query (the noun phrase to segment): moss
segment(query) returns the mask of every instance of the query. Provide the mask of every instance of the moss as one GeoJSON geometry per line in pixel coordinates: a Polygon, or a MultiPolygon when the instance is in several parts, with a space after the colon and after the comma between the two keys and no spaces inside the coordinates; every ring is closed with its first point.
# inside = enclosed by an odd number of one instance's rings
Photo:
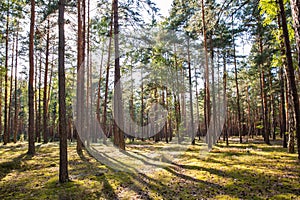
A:
{"type": "MultiPolygon", "coordinates": [[[[70,181],[64,184],[58,183],[59,151],[58,143],[38,144],[36,156],[30,157],[26,155],[27,143],[10,144],[5,146],[0,146],[0,199],[300,199],[300,171],[296,154],[285,153],[286,150],[277,145],[269,146],[257,141],[250,144],[240,144],[231,142],[228,148],[224,143],[220,143],[204,158],[199,157],[200,144],[190,147],[176,162],[159,170],[146,173],[130,173],[112,170],[91,157],[84,151],[82,156],[77,156],[75,143],[69,143],[69,169],[70,181]]],[[[128,151],[135,152],[147,151],[141,142],[131,142],[128,146],[128,151]]],[[[167,144],[147,142],[147,146],[151,146],[152,150],[160,149],[167,144]]]]}

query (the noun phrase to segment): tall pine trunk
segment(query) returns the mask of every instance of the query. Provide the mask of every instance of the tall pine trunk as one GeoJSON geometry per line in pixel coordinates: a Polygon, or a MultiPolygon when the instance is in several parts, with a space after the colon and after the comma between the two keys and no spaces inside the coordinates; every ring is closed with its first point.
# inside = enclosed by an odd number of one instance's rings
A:
{"type": "MultiPolygon", "coordinates": [[[[223,91],[223,97],[224,115],[227,115],[227,73],[226,56],[226,51],[223,56],[223,91]]],[[[225,117],[224,127],[223,128],[223,132],[226,142],[226,146],[229,146],[228,135],[228,122],[227,124],[228,120],[229,122],[228,117],[225,117]]]]}
{"type": "MultiPolygon", "coordinates": [[[[121,77],[120,68],[120,61],[119,54],[120,56],[119,49],[119,24],[118,19],[119,21],[118,10],[118,0],[114,0],[113,2],[114,20],[114,36],[115,56],[115,78],[114,82],[116,94],[115,95],[117,99],[113,102],[115,103],[114,116],[120,122],[118,123],[123,123],[123,111],[122,98],[121,85],[117,83],[119,82],[121,77]]],[[[115,127],[116,132],[115,134],[118,139],[118,145],[120,149],[125,150],[125,143],[123,131],[119,128],[115,127]]],[[[117,126],[116,124],[115,122],[115,126],[117,126]]]]}
{"type": "Polygon", "coordinates": [[[50,34],[50,30],[49,23],[50,25],[50,21],[48,18],[47,23],[47,29],[46,48],[46,54],[45,67],[44,78],[44,82],[43,101],[43,142],[46,143],[48,142],[48,107],[47,100],[48,82],[48,78],[49,60],[49,52],[50,34]]]}
{"type": "Polygon", "coordinates": [[[293,25],[295,33],[296,44],[298,59],[298,66],[300,66],[300,0],[290,0],[292,13],[293,23],[293,25]]]}
{"type": "Polygon", "coordinates": [[[209,149],[213,148],[212,147],[211,139],[211,135],[209,134],[208,133],[209,124],[210,120],[210,98],[209,79],[209,69],[208,52],[207,37],[207,33],[206,20],[205,11],[204,0],[201,0],[201,4],[203,29],[204,46],[205,60],[205,80],[204,84],[205,90],[204,107],[205,131],[206,137],[208,144],[209,149]]]}
{"type": "Polygon", "coordinates": [[[233,16],[232,19],[232,36],[233,48],[234,70],[235,78],[235,82],[237,101],[237,114],[238,120],[237,118],[238,128],[237,126],[239,137],[240,143],[242,143],[242,125],[241,127],[242,121],[241,114],[240,97],[239,87],[238,78],[237,65],[236,52],[235,39],[233,25],[233,16]]]}
{"type": "Polygon", "coordinates": [[[290,42],[289,37],[289,31],[288,31],[286,18],[284,5],[282,0],[277,1],[279,2],[280,12],[282,20],[282,25],[284,38],[285,50],[287,62],[286,68],[288,83],[290,87],[292,95],[292,97],[294,108],[295,125],[296,131],[297,140],[298,146],[297,144],[298,152],[298,158],[300,161],[300,114],[299,99],[295,77],[295,71],[293,65],[290,42]]]}
{"type": "Polygon", "coordinates": [[[109,38],[108,51],[108,55],[106,69],[106,77],[105,82],[106,80],[105,87],[105,92],[104,96],[103,111],[102,126],[104,130],[104,133],[107,137],[109,133],[106,132],[108,131],[107,124],[107,111],[108,95],[109,77],[110,64],[111,52],[112,43],[113,31],[113,20],[114,14],[113,10],[113,6],[112,4],[111,17],[110,25],[109,38]]]}
{"type": "MultiPolygon", "coordinates": [[[[287,65],[285,55],[285,49],[283,40],[283,36],[281,33],[280,40],[280,48],[282,60],[282,65],[280,69],[280,93],[281,105],[280,109],[281,117],[281,136],[283,136],[283,139],[282,144],[283,148],[287,148],[287,134],[286,136],[287,128],[287,117],[285,95],[286,76],[284,70],[284,66],[287,65]]],[[[278,26],[281,31],[282,29],[282,24],[281,20],[280,11],[278,11],[278,26]]]]}
{"type": "Polygon", "coordinates": [[[12,120],[12,95],[13,83],[13,79],[14,63],[14,54],[15,48],[14,50],[15,44],[15,42],[16,40],[14,36],[12,47],[12,50],[11,65],[10,83],[9,96],[8,117],[8,134],[10,139],[10,137],[13,129],[12,125],[13,127],[12,120]]]}
{"type": "Polygon", "coordinates": [[[18,46],[19,30],[19,23],[17,26],[16,42],[15,59],[15,74],[14,97],[15,113],[14,114],[14,122],[13,139],[14,143],[18,142],[17,141],[18,125],[18,119],[19,107],[18,100],[17,87],[18,79],[17,81],[18,67],[18,46]]]}
{"type": "Polygon", "coordinates": [[[34,90],[33,86],[34,82],[34,38],[35,18],[35,0],[31,0],[31,17],[30,28],[29,47],[29,75],[28,94],[29,118],[28,137],[28,153],[29,155],[33,155],[35,154],[34,135],[34,90]]]}
{"type": "Polygon", "coordinates": [[[59,3],[59,16],[58,20],[59,28],[59,48],[58,57],[59,55],[58,62],[59,60],[58,69],[59,92],[59,125],[60,147],[60,155],[59,176],[59,182],[63,183],[68,181],[68,169],[67,146],[67,130],[66,111],[66,107],[65,96],[66,98],[65,89],[65,47],[64,24],[64,14],[65,0],[60,0],[59,3]]]}
{"type": "Polygon", "coordinates": [[[78,153],[81,154],[82,152],[82,147],[83,145],[80,137],[78,133],[83,134],[83,128],[84,124],[83,122],[84,118],[83,116],[84,92],[83,94],[84,88],[84,37],[85,39],[84,34],[83,26],[84,22],[82,18],[84,18],[84,7],[83,5],[85,0],[79,0],[77,1],[78,21],[78,26],[77,53],[77,90],[76,111],[76,116],[77,124],[75,132],[76,132],[77,146],[76,148],[78,153]]]}
{"type": "Polygon", "coordinates": [[[192,83],[192,79],[191,66],[190,49],[190,39],[188,35],[187,47],[188,63],[188,67],[189,83],[189,94],[190,102],[190,106],[191,124],[192,139],[191,144],[194,145],[195,145],[195,137],[194,130],[195,132],[194,125],[194,117],[193,104],[193,100],[192,83]]]}
{"type": "Polygon", "coordinates": [[[3,140],[5,146],[9,141],[8,124],[8,85],[8,58],[9,32],[9,12],[10,8],[9,7],[10,3],[9,0],[7,2],[8,5],[6,19],[6,28],[5,47],[5,70],[4,89],[4,129],[3,140]]]}

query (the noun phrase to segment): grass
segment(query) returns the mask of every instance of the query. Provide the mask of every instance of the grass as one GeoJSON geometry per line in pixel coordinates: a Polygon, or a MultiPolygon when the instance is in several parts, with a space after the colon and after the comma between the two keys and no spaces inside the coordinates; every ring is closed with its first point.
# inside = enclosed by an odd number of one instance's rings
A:
{"type": "MultiPolygon", "coordinates": [[[[199,156],[200,144],[192,146],[175,162],[158,170],[142,173],[137,172],[133,173],[113,170],[97,161],[84,151],[80,157],[76,152],[76,144],[69,143],[69,171],[70,181],[65,184],[58,183],[59,151],[57,143],[37,144],[36,155],[31,157],[26,154],[28,144],[24,143],[11,144],[4,146],[0,146],[0,199],[62,199],[138,199],[300,199],[300,169],[296,154],[289,154],[277,144],[269,146],[259,142],[245,144],[231,143],[228,148],[222,143],[218,144],[204,159],[199,156]]],[[[165,143],[155,144],[148,141],[147,145],[162,147],[165,143]]],[[[128,147],[129,151],[137,150],[135,143],[128,147]]]]}

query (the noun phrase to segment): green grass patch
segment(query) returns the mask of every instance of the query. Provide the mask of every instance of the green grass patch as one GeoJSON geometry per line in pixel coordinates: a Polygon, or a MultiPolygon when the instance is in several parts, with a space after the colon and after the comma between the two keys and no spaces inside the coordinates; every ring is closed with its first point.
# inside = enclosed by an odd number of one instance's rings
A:
{"type": "MultiPolygon", "coordinates": [[[[200,159],[199,152],[201,147],[199,144],[189,148],[180,159],[168,166],[159,170],[147,173],[132,173],[113,170],[97,161],[84,151],[80,157],[76,152],[76,143],[70,143],[68,151],[69,161],[69,170],[70,182],[63,184],[58,183],[59,157],[59,147],[57,143],[37,144],[36,156],[31,157],[26,154],[28,144],[24,143],[11,144],[4,146],[0,146],[0,199],[129,199],[300,199],[300,169],[296,154],[290,154],[276,143],[271,146],[258,142],[245,144],[231,143],[228,148],[221,142],[205,157],[200,159]]],[[[142,143],[129,142],[127,150],[133,152],[148,148],[141,148],[142,143]]],[[[151,149],[160,149],[165,143],[155,143],[147,141],[146,146],[151,146],[151,149]]]]}

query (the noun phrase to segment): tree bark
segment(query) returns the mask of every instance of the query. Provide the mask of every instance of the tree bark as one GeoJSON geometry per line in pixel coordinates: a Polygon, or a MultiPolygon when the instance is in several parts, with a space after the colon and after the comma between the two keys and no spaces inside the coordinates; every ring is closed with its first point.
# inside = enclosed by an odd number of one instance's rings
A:
{"type": "Polygon", "coordinates": [[[286,134],[287,130],[286,125],[286,115],[285,104],[285,100],[284,87],[285,89],[284,82],[285,84],[284,77],[284,72],[283,67],[281,67],[280,72],[280,94],[281,104],[280,108],[281,112],[281,134],[283,137],[283,143],[282,141],[283,148],[287,148],[287,138],[286,134]]]}
{"type": "Polygon", "coordinates": [[[187,44],[188,46],[187,45],[188,65],[189,81],[189,90],[190,104],[191,120],[191,125],[192,139],[191,144],[194,145],[195,145],[195,137],[194,130],[195,132],[194,125],[194,117],[193,104],[193,100],[192,83],[192,78],[191,67],[190,50],[190,38],[188,38],[187,44]]]}
{"type": "Polygon", "coordinates": [[[81,4],[84,4],[85,0],[78,0],[77,2],[78,18],[78,30],[77,51],[77,91],[76,112],[76,118],[77,122],[76,133],[77,144],[76,149],[77,149],[77,153],[81,154],[82,152],[82,145],[83,147],[82,141],[78,133],[83,134],[84,118],[83,114],[84,94],[84,42],[84,36],[83,23],[84,23],[82,19],[84,15],[84,6],[81,4]],[[83,9],[83,14],[82,12],[83,9]]]}
{"type": "Polygon", "coordinates": [[[58,62],[59,60],[58,71],[59,75],[58,79],[59,83],[59,126],[60,146],[60,153],[59,182],[63,183],[68,181],[68,169],[67,146],[67,128],[66,113],[65,90],[65,47],[64,24],[64,14],[65,0],[60,0],[59,3],[59,16],[58,20],[59,28],[59,50],[58,55],[59,57],[58,62]]]}
{"type": "MultiPolygon", "coordinates": [[[[118,10],[118,0],[113,0],[114,20],[114,36],[115,56],[115,78],[114,82],[117,99],[114,103],[117,103],[114,110],[114,115],[115,119],[117,117],[119,121],[119,123],[123,123],[123,111],[122,98],[121,85],[117,83],[119,82],[121,77],[120,70],[120,60],[119,55],[120,57],[119,48],[119,24],[118,19],[119,21],[118,10]]],[[[117,134],[119,144],[118,144],[120,149],[125,150],[125,143],[123,131],[119,128],[115,127],[115,130],[117,130],[117,134]]]]}
{"type": "Polygon", "coordinates": [[[35,18],[35,0],[31,0],[31,17],[30,28],[29,47],[29,65],[30,63],[29,72],[29,76],[28,93],[29,119],[28,138],[28,154],[30,155],[34,155],[35,153],[34,128],[34,90],[33,86],[34,82],[34,38],[35,18]]]}
{"type": "Polygon", "coordinates": [[[9,12],[10,8],[9,7],[10,3],[9,0],[7,2],[8,5],[6,19],[6,28],[5,47],[5,71],[4,90],[4,128],[3,141],[5,146],[9,141],[8,124],[8,56],[9,32],[9,12]]]}
{"type": "MultiPolygon", "coordinates": [[[[13,132],[14,132],[13,136],[13,140],[15,144],[17,142],[18,126],[18,119],[19,107],[18,100],[17,87],[18,79],[17,81],[18,67],[18,42],[19,30],[19,25],[18,23],[17,28],[16,42],[16,46],[15,55],[16,53],[15,60],[15,81],[14,90],[15,88],[14,97],[14,103],[15,107],[14,119],[14,128],[13,132]]],[[[1,121],[1,117],[0,119],[1,121]]]]}
{"type": "Polygon", "coordinates": [[[50,34],[50,30],[49,23],[50,25],[50,21],[48,18],[47,23],[47,29],[46,48],[46,54],[45,67],[44,78],[44,82],[43,101],[43,141],[44,143],[48,143],[48,109],[47,98],[48,82],[48,78],[49,60],[49,52],[50,34]]]}
{"type": "MultiPolygon", "coordinates": [[[[283,140],[282,144],[283,148],[287,148],[287,134],[286,136],[287,128],[287,117],[285,96],[286,78],[284,70],[284,65],[286,65],[285,53],[285,49],[283,40],[283,36],[281,33],[280,40],[280,48],[282,59],[282,66],[280,69],[280,93],[281,105],[280,109],[281,117],[281,135],[283,136],[283,140]]],[[[278,11],[278,26],[281,31],[282,29],[282,24],[281,20],[280,11],[278,11]]]]}
{"type": "MultiPolygon", "coordinates": [[[[236,54],[235,39],[234,34],[233,25],[232,26],[232,33],[233,51],[234,67],[235,79],[235,83],[237,99],[237,103],[238,125],[238,130],[240,143],[242,143],[242,128],[241,123],[242,125],[240,102],[240,96],[238,80],[237,65],[236,54]]],[[[233,16],[232,18],[232,24],[233,24],[233,16]]]]}
{"type": "MultiPolygon", "coordinates": [[[[227,115],[228,111],[227,113],[227,72],[226,57],[226,53],[224,53],[223,58],[223,91],[223,97],[224,115],[227,115]]],[[[228,124],[227,126],[229,119],[228,121],[228,117],[225,117],[224,125],[223,129],[223,133],[226,141],[226,146],[229,146],[228,135],[228,124]]]]}
{"type": "Polygon", "coordinates": [[[205,13],[204,0],[201,0],[202,19],[203,27],[204,46],[205,60],[205,81],[204,85],[205,89],[204,108],[205,127],[205,132],[208,144],[209,149],[213,148],[212,147],[211,139],[211,135],[209,134],[208,133],[209,124],[210,120],[210,98],[209,79],[209,71],[208,54],[207,35],[206,18],[205,13]]]}
{"type": "Polygon", "coordinates": [[[277,1],[279,2],[280,12],[282,20],[282,24],[284,39],[286,58],[287,60],[286,71],[288,79],[288,83],[290,87],[292,95],[292,98],[294,106],[294,111],[296,134],[297,140],[298,156],[298,160],[300,160],[300,114],[299,99],[295,77],[295,71],[293,67],[293,62],[292,58],[290,42],[289,37],[289,31],[288,31],[286,18],[284,5],[282,0],[277,1]]]}
{"type": "Polygon", "coordinates": [[[294,30],[295,32],[296,45],[298,56],[298,66],[300,66],[300,0],[290,0],[292,13],[293,23],[294,30]]]}
{"type": "Polygon", "coordinates": [[[109,133],[107,133],[107,109],[108,95],[109,77],[110,64],[111,52],[112,41],[113,33],[113,19],[114,15],[113,8],[113,4],[112,7],[111,16],[110,27],[109,38],[108,51],[108,55],[106,69],[106,78],[104,99],[103,108],[103,114],[102,123],[105,135],[108,136],[109,133]]]}
{"type": "Polygon", "coordinates": [[[11,110],[12,112],[12,96],[13,82],[13,78],[14,62],[14,54],[15,48],[14,50],[15,44],[15,42],[16,40],[14,36],[12,47],[12,51],[11,66],[10,82],[9,99],[9,103],[8,110],[9,108],[8,115],[8,135],[10,139],[11,133],[13,128],[11,110]]]}

